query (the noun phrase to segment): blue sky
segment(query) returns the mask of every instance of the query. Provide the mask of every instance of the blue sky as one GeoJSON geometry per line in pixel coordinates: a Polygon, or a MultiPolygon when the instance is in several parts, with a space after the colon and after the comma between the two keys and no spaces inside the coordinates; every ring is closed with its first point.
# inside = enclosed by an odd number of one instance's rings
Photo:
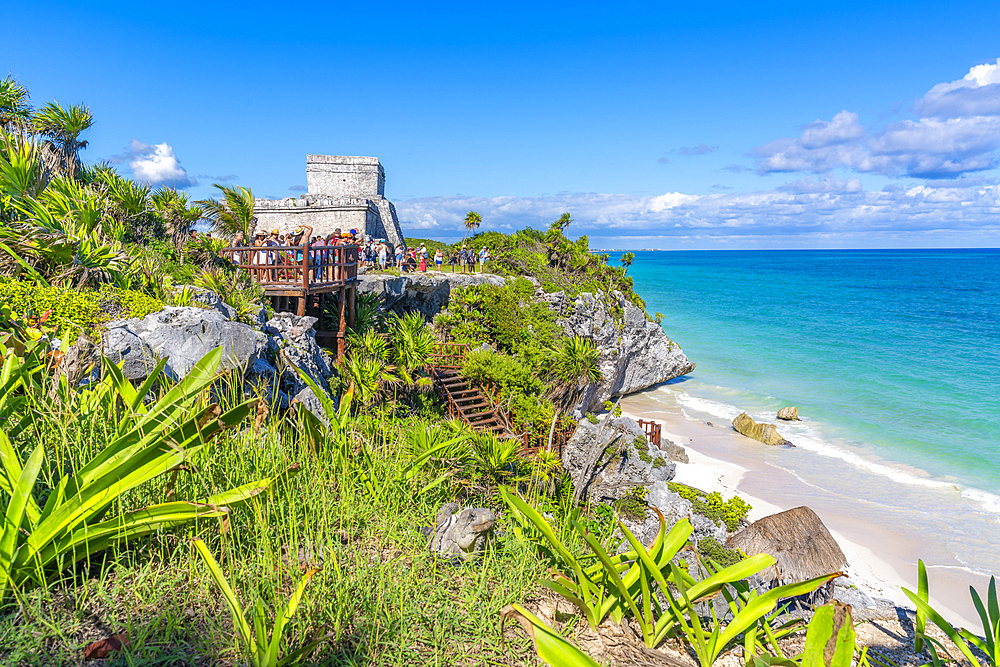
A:
{"type": "Polygon", "coordinates": [[[395,201],[408,236],[460,237],[459,220],[469,208],[481,212],[486,230],[543,225],[569,210],[576,221],[570,230],[591,235],[593,246],[687,248],[998,246],[1000,239],[1000,7],[995,3],[843,3],[805,6],[801,3],[685,4],[648,3],[551,4],[175,3],[168,6],[109,2],[61,3],[41,1],[4,4],[5,24],[25,28],[6,32],[0,63],[32,91],[33,102],[88,103],[97,118],[84,159],[116,161],[122,171],[150,181],[180,184],[196,196],[208,195],[213,182],[236,182],[267,198],[299,195],[307,153],[378,155],[387,172],[387,196],[395,201]]]}

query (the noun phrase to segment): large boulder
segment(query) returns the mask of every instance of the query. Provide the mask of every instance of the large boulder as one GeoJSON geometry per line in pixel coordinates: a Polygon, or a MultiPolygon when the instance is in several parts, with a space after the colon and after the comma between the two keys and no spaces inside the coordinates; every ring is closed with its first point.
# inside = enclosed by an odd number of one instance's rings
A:
{"type": "Polygon", "coordinates": [[[748,555],[766,553],[776,558],[776,564],[761,573],[762,578],[778,584],[796,583],[826,574],[842,571],[848,566],[846,556],[816,513],[808,507],[802,506],[759,519],[725,541],[727,547],[740,550],[748,555]]]}
{"type": "Polygon", "coordinates": [[[593,339],[600,353],[599,364],[602,375],[601,381],[589,387],[576,407],[581,413],[597,408],[606,400],[635,392],[692,372],[696,366],[686,356],[678,345],[667,336],[661,326],[647,319],[645,311],[627,300],[621,293],[616,293],[609,301],[601,294],[582,293],[572,300],[561,292],[549,294],[539,291],[535,296],[558,311],[561,316],[559,322],[568,336],[576,335],[593,339]]]}
{"type": "MultiPolygon", "coordinates": [[[[268,321],[265,326],[266,333],[272,336],[271,343],[284,360],[292,362],[324,390],[329,391],[329,379],[334,373],[332,356],[317,343],[315,336],[315,326],[317,318],[309,316],[298,316],[283,311],[268,321]]],[[[280,390],[291,397],[298,395],[307,385],[292,368],[286,367],[282,373],[280,390]]]]}
{"type": "Polygon", "coordinates": [[[588,497],[592,502],[607,502],[619,499],[638,486],[648,487],[657,482],[666,482],[672,479],[676,469],[676,464],[667,460],[657,449],[649,444],[644,432],[635,420],[627,417],[615,417],[606,416],[604,421],[594,424],[584,418],[563,450],[563,467],[571,476],[580,501],[588,497]]]}
{"type": "Polygon", "coordinates": [[[359,275],[358,295],[374,294],[381,298],[384,309],[399,312],[418,311],[429,321],[448,305],[452,288],[486,284],[503,285],[505,281],[503,277],[486,273],[467,274],[421,273],[417,272],[394,276],[390,274],[370,273],[359,275]]]}
{"type": "Polygon", "coordinates": [[[160,359],[167,358],[166,372],[178,378],[184,377],[206,353],[217,348],[222,348],[222,369],[240,368],[245,371],[267,357],[267,335],[245,324],[230,321],[221,311],[190,307],[167,307],[140,319],[134,318],[118,320],[108,323],[103,338],[103,354],[115,362],[124,362],[126,377],[136,380],[144,378],[160,359]]]}
{"type": "Polygon", "coordinates": [[[783,438],[778,432],[776,427],[772,424],[760,423],[755,422],[747,413],[743,412],[735,418],[732,423],[734,429],[743,435],[770,445],[787,445],[791,443],[783,438]]]}
{"type": "Polygon", "coordinates": [[[793,407],[785,407],[780,409],[777,413],[776,418],[787,421],[800,421],[798,414],[797,407],[791,406],[793,407]]]}

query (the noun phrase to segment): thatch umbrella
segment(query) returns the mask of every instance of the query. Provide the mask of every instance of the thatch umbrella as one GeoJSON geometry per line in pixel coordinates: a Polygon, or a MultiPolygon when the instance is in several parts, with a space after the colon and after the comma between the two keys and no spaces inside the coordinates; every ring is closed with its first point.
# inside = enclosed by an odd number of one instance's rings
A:
{"type": "Polygon", "coordinates": [[[815,512],[808,507],[802,506],[762,518],[728,539],[726,543],[727,547],[740,550],[748,555],[765,553],[776,557],[775,565],[760,573],[761,578],[783,584],[803,581],[826,574],[841,571],[848,565],[845,555],[815,512]]]}

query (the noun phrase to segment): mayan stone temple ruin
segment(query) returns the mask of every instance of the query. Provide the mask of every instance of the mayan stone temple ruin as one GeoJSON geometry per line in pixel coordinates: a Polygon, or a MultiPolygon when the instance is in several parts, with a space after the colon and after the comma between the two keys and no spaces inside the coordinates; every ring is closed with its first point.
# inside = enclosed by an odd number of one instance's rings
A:
{"type": "Polygon", "coordinates": [[[298,198],[287,198],[278,200],[256,199],[256,214],[258,218],[258,229],[277,229],[282,233],[289,233],[302,224],[312,227],[314,235],[328,236],[338,228],[344,232],[354,229],[376,239],[385,239],[394,245],[404,243],[395,208],[384,196],[385,173],[377,157],[307,155],[306,168],[308,191],[298,198]]]}

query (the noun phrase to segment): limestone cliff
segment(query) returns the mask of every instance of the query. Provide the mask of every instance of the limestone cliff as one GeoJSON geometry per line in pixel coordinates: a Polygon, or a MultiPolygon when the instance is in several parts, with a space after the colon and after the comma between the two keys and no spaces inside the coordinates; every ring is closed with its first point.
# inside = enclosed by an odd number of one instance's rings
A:
{"type": "Polygon", "coordinates": [[[571,299],[560,292],[550,294],[539,293],[539,298],[544,300],[561,314],[560,322],[567,334],[592,338],[600,351],[600,368],[603,380],[588,389],[578,407],[584,412],[600,407],[603,401],[632,393],[689,373],[694,370],[695,364],[688,359],[680,347],[665,334],[661,326],[646,319],[645,312],[617,293],[612,304],[618,304],[616,309],[599,296],[585,293],[571,299]]]}
{"type": "Polygon", "coordinates": [[[422,273],[405,273],[399,276],[377,273],[359,275],[358,294],[374,294],[381,298],[384,309],[401,313],[412,310],[419,312],[429,321],[447,306],[453,288],[484,284],[504,285],[504,278],[496,275],[480,273],[476,274],[422,273]]]}
{"type": "MultiPolygon", "coordinates": [[[[667,336],[660,325],[647,320],[645,312],[617,293],[610,304],[603,297],[585,293],[570,299],[563,292],[547,293],[538,288],[534,298],[547,304],[560,315],[559,323],[567,334],[592,338],[600,351],[601,382],[590,387],[577,407],[582,413],[598,409],[605,400],[635,392],[691,372],[696,366],[684,354],[680,347],[667,336]]],[[[384,274],[367,274],[360,276],[359,294],[373,293],[381,297],[385,308],[399,312],[417,310],[430,320],[447,306],[453,288],[483,284],[503,285],[505,278],[496,275],[484,274],[407,273],[400,276],[384,274]]]]}

